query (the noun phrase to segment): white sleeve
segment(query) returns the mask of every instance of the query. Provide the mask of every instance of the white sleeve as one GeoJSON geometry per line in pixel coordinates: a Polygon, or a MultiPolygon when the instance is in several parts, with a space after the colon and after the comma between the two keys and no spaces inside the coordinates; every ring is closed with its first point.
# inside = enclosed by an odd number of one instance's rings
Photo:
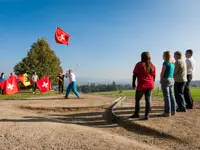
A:
{"type": "Polygon", "coordinates": [[[191,67],[191,60],[187,59],[186,58],[187,69],[191,69],[192,65],[191,67]]]}

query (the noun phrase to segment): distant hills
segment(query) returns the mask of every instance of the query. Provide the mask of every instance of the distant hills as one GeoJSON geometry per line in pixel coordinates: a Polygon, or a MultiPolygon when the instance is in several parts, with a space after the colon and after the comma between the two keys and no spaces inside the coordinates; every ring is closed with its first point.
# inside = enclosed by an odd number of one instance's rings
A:
{"type": "MultiPolygon", "coordinates": [[[[132,79],[120,79],[116,80],[104,79],[97,78],[87,77],[78,77],[76,78],[77,82],[78,85],[89,84],[93,83],[98,84],[112,84],[112,83],[114,80],[116,84],[130,84],[132,83],[132,79]]],[[[191,86],[196,87],[200,87],[200,80],[195,80],[197,81],[192,81],[191,84],[191,86]]],[[[156,88],[158,86],[160,86],[160,85],[159,81],[156,81],[155,84],[156,88]]],[[[65,83],[68,83],[68,79],[66,77],[65,79],[65,83]]]]}
{"type": "MultiPolygon", "coordinates": [[[[77,83],[78,85],[89,84],[93,83],[98,84],[112,84],[113,81],[117,82],[115,83],[118,84],[131,84],[132,80],[131,82],[131,79],[126,79],[116,80],[104,79],[88,77],[76,77],[77,83]]],[[[65,79],[65,83],[68,83],[68,79],[66,77],[65,79]]]]}

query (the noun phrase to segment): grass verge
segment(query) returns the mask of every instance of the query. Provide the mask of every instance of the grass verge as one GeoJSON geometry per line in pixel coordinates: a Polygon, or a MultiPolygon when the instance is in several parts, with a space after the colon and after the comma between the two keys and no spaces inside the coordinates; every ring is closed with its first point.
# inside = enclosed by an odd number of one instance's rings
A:
{"type": "Polygon", "coordinates": [[[37,90],[34,94],[30,91],[25,91],[26,90],[22,91],[19,91],[21,92],[11,95],[0,95],[0,100],[15,100],[22,99],[31,98],[38,97],[49,96],[56,95],[56,92],[54,91],[50,91],[45,93],[41,93],[38,91],[37,90]]]}
{"type": "MultiPolygon", "coordinates": [[[[96,92],[95,94],[103,95],[108,96],[128,96],[126,97],[130,96],[134,96],[135,95],[135,91],[133,90],[125,90],[120,93],[119,91],[103,92],[96,92]]],[[[200,101],[200,88],[193,88],[195,87],[191,88],[191,93],[194,101],[200,101]]],[[[161,89],[157,88],[155,89],[154,89],[152,94],[153,98],[162,99],[163,99],[163,97],[161,89]]]]}

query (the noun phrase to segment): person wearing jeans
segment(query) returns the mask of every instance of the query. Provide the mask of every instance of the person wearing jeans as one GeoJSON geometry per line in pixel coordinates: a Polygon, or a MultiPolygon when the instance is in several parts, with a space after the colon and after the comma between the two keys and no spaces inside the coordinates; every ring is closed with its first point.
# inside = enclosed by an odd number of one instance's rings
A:
{"type": "Polygon", "coordinates": [[[164,111],[163,116],[165,117],[169,117],[171,115],[175,115],[176,113],[176,104],[175,99],[173,94],[174,78],[173,80],[174,71],[174,67],[175,69],[174,63],[172,59],[172,53],[170,51],[166,51],[165,53],[164,51],[163,57],[164,61],[162,69],[160,76],[160,80],[161,86],[163,92],[164,100],[164,111]]]}
{"type": "Polygon", "coordinates": [[[190,82],[192,81],[193,75],[195,68],[195,64],[194,60],[192,56],[193,56],[193,51],[190,49],[186,51],[186,56],[187,60],[186,58],[187,70],[187,80],[184,91],[184,96],[186,103],[186,108],[189,109],[193,109],[193,100],[190,90],[189,85],[190,87],[190,82]]]}
{"type": "Polygon", "coordinates": [[[132,85],[133,89],[135,89],[136,87],[135,103],[135,113],[130,117],[133,118],[139,118],[140,106],[140,101],[142,98],[144,94],[145,96],[145,100],[146,104],[145,109],[145,118],[146,120],[149,119],[149,115],[151,108],[151,101],[152,89],[154,88],[154,84],[156,72],[155,66],[152,64],[151,59],[149,52],[143,52],[141,55],[141,62],[138,62],[135,67],[133,71],[133,80],[132,85]],[[137,86],[137,89],[135,84],[136,81],[136,77],[138,82],[137,86]]]}
{"type": "Polygon", "coordinates": [[[178,51],[174,53],[174,57],[176,61],[175,64],[174,78],[175,82],[174,89],[176,102],[178,106],[177,111],[178,112],[184,112],[188,111],[186,109],[186,105],[185,101],[184,94],[185,85],[187,81],[187,70],[186,63],[182,58],[182,53],[178,51]]]}
{"type": "Polygon", "coordinates": [[[66,99],[70,98],[68,97],[71,91],[75,92],[73,93],[78,97],[76,98],[80,98],[80,96],[77,90],[76,83],[75,75],[74,74],[71,69],[68,71],[67,77],[69,78],[69,84],[66,91],[66,95],[65,97],[66,99]]]}

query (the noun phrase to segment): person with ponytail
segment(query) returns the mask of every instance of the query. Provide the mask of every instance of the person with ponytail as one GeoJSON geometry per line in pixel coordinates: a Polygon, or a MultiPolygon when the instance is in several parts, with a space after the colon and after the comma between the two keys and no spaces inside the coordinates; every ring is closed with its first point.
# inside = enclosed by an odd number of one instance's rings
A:
{"type": "Polygon", "coordinates": [[[165,117],[169,117],[169,116],[177,114],[176,113],[176,105],[175,98],[173,93],[174,79],[173,80],[174,71],[175,67],[172,54],[170,51],[165,51],[163,55],[163,59],[164,61],[162,69],[160,76],[160,81],[163,94],[164,98],[164,112],[163,116],[165,117]]]}
{"type": "Polygon", "coordinates": [[[139,118],[140,106],[140,101],[142,98],[144,94],[145,96],[145,100],[146,104],[145,109],[145,119],[147,120],[149,119],[149,115],[151,108],[151,101],[152,91],[154,88],[154,84],[156,73],[156,69],[152,62],[151,61],[150,53],[148,52],[143,52],[141,55],[141,62],[138,62],[135,67],[133,71],[133,75],[132,84],[133,89],[136,89],[135,100],[135,113],[130,117],[133,118],[139,118]],[[136,81],[137,78],[137,89],[135,83],[136,81]]]}

